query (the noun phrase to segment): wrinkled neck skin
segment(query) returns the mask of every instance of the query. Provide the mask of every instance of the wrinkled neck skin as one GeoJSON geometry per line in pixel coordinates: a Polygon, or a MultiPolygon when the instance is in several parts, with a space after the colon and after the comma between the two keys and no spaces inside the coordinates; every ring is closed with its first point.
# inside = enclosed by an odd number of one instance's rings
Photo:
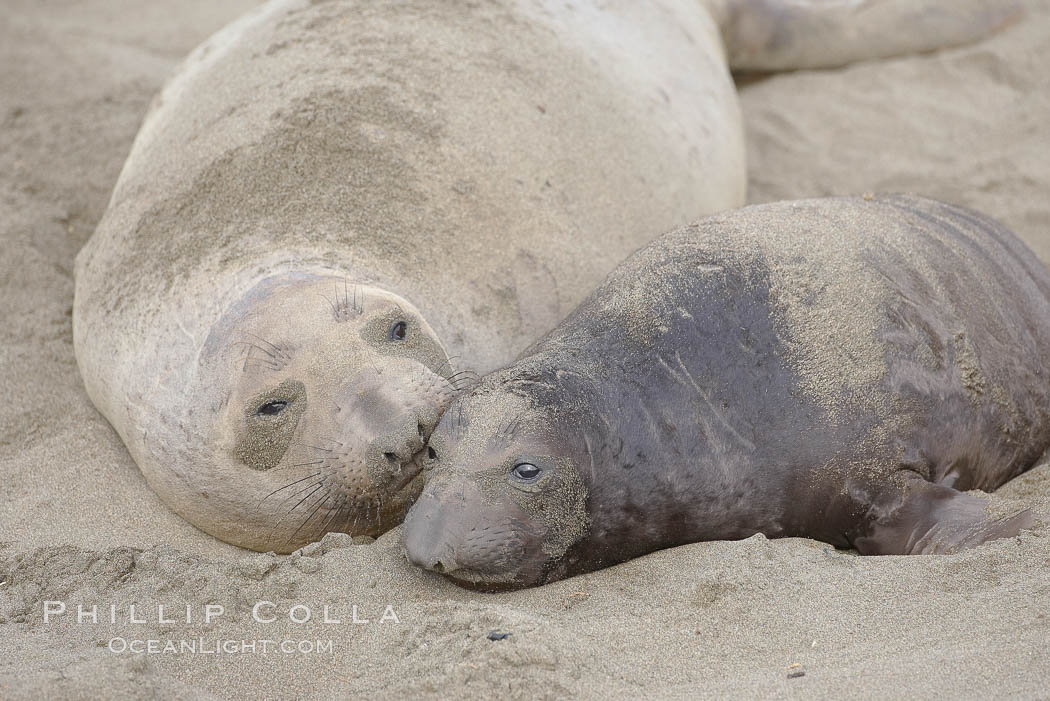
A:
{"type": "Polygon", "coordinates": [[[760,532],[773,536],[785,531],[783,496],[756,482],[753,457],[736,430],[711,411],[698,415],[695,401],[683,401],[688,393],[672,386],[673,379],[664,376],[654,377],[653,369],[610,364],[607,376],[574,384],[573,405],[586,407],[588,414],[574,416],[579,443],[577,463],[587,490],[587,510],[591,519],[587,534],[550,570],[549,581],[610,566],[664,548],[704,540],[742,539],[760,532]]]}

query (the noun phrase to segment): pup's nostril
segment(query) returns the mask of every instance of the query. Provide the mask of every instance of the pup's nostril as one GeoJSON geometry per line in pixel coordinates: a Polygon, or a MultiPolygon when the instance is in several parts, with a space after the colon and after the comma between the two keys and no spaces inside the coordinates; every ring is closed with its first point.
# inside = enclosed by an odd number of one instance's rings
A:
{"type": "Polygon", "coordinates": [[[432,563],[429,569],[435,572],[443,573],[445,569],[443,565],[440,561],[432,563]]]}
{"type": "Polygon", "coordinates": [[[431,461],[437,458],[437,454],[435,450],[431,447],[428,446],[428,457],[431,461]]]}
{"type": "Polygon", "coordinates": [[[391,462],[400,464],[400,459],[395,453],[391,452],[384,452],[383,455],[387,460],[391,462]]]}

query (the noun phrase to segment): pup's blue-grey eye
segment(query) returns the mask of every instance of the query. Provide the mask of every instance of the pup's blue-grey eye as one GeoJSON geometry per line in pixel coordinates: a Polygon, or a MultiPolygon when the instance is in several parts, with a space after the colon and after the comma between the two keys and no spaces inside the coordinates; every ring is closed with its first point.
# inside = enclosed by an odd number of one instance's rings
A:
{"type": "Polygon", "coordinates": [[[542,472],[541,468],[531,463],[524,462],[516,464],[512,469],[511,474],[516,478],[523,481],[532,481],[538,478],[542,472]]]}
{"type": "Polygon", "coordinates": [[[256,413],[263,416],[275,416],[279,414],[288,406],[289,402],[284,400],[275,400],[266,403],[259,407],[256,413]]]}
{"type": "Polygon", "coordinates": [[[389,340],[399,341],[404,340],[407,332],[407,323],[404,321],[398,321],[392,325],[389,331],[389,340]]]}

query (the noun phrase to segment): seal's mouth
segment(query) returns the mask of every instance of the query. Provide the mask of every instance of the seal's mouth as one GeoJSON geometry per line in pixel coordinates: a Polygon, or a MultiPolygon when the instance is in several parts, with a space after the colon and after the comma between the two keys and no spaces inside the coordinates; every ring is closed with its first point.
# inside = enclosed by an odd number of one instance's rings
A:
{"type": "Polygon", "coordinates": [[[497,578],[474,572],[468,569],[459,568],[447,574],[437,569],[431,569],[440,574],[446,579],[463,588],[484,593],[498,593],[521,589],[530,586],[515,579],[497,578]]]}
{"type": "Polygon", "coordinates": [[[424,464],[423,459],[427,452],[427,448],[425,447],[412,456],[411,460],[403,465],[401,478],[392,488],[392,493],[399,493],[414,482],[424,471],[424,464]]]}

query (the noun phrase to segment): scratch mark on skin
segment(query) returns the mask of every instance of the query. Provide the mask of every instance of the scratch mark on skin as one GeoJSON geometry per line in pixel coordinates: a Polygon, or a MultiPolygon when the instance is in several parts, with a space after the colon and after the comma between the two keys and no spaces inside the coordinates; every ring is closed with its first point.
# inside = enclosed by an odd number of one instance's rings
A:
{"type": "Polygon", "coordinates": [[[596,481],[596,469],[593,450],[589,439],[587,435],[583,433],[583,438],[585,443],[588,455],[590,459],[590,471],[591,485],[596,481]]]}
{"type": "Polygon", "coordinates": [[[709,394],[697,383],[683,362],[678,351],[676,351],[675,356],[680,368],[691,384],[713,413],[733,436],[745,447],[751,452],[755,451],[755,444],[740,434],[727,420],[721,411],[711,402],[709,394]]]}
{"type": "MultiPolygon", "coordinates": [[[[704,435],[706,442],[716,451],[723,454],[728,452],[726,443],[719,434],[715,432],[711,424],[701,411],[696,413],[696,420],[704,435]]],[[[682,381],[681,374],[667,363],[663,358],[658,356],[657,360],[676,381],[682,381]]],[[[715,463],[720,467],[724,480],[730,477],[728,468],[719,461],[715,463]]],[[[703,393],[690,375],[689,381],[703,397],[703,393]]],[[[713,409],[712,405],[704,398],[709,407],[713,409]]]]}
{"type": "Polygon", "coordinates": [[[181,320],[178,320],[178,327],[182,332],[190,341],[196,348],[197,344],[196,338],[186,329],[181,320]]]}

